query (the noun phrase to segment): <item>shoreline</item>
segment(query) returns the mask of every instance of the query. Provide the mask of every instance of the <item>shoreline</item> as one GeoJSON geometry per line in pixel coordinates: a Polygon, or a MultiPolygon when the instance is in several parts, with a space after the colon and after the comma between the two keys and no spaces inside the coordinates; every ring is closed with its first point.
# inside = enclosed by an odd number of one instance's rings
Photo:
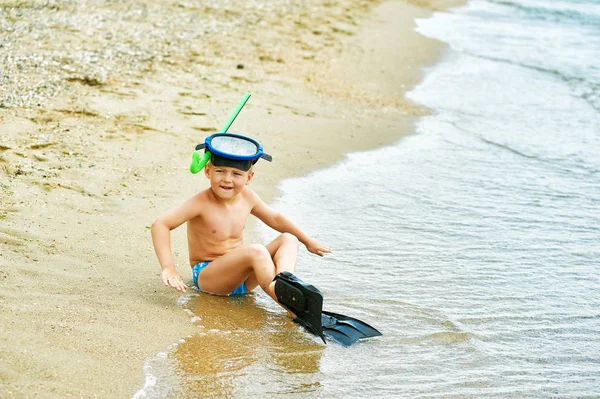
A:
{"type": "MultiPolygon", "coordinates": [[[[414,122],[427,111],[398,97],[419,82],[424,68],[438,60],[444,45],[414,32],[414,18],[426,17],[432,10],[460,4],[446,1],[382,2],[369,11],[360,1],[345,1],[346,15],[317,1],[310,3],[324,11],[313,21],[286,17],[285,10],[267,14],[258,7],[245,17],[230,10],[195,10],[184,7],[183,12],[213,16],[216,22],[232,20],[233,31],[209,36],[204,43],[192,46],[194,55],[186,60],[184,51],[152,61],[149,71],[133,71],[120,82],[111,81],[110,75],[85,75],[74,67],[69,92],[50,98],[43,108],[1,108],[0,175],[3,179],[0,194],[0,297],[3,343],[0,388],[3,397],[35,395],[101,397],[132,396],[144,385],[143,362],[172,343],[197,331],[185,312],[176,311],[179,294],[162,286],[147,227],[157,215],[207,186],[185,170],[194,145],[218,129],[245,90],[254,94],[232,127],[231,132],[248,132],[274,157],[273,164],[259,163],[253,187],[268,203],[277,195],[279,181],[333,165],[349,152],[384,146],[412,132],[414,122]],[[266,20],[242,28],[236,19],[262,17],[266,20]],[[388,39],[402,36],[401,47],[388,39]],[[377,128],[377,135],[363,133],[368,128],[377,128]],[[249,33],[261,33],[260,39],[251,39],[249,33]],[[234,35],[244,33],[243,43],[234,35]],[[410,59],[400,58],[409,51],[410,59]]],[[[183,278],[189,280],[185,231],[180,228],[172,232],[173,253],[183,278]]],[[[297,4],[295,10],[306,19],[310,5],[297,4]]]]}

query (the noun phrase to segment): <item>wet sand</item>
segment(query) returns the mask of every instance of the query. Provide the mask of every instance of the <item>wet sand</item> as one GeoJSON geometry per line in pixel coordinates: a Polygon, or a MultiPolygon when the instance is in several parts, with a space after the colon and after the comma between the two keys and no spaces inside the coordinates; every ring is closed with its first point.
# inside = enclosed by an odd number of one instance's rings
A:
{"type": "MultiPolygon", "coordinates": [[[[192,2],[164,3],[152,1],[115,3],[87,2],[85,7],[66,2],[0,2],[1,51],[0,134],[0,396],[87,397],[130,397],[144,384],[143,361],[197,330],[177,303],[179,294],[162,286],[148,228],[157,215],[207,186],[204,178],[187,171],[194,145],[220,128],[245,91],[253,95],[230,130],[257,138],[275,162],[258,164],[253,187],[267,202],[277,195],[277,181],[338,162],[346,152],[380,147],[412,132],[414,120],[428,111],[403,99],[401,95],[421,79],[423,66],[433,63],[443,51],[441,44],[414,33],[414,17],[426,17],[431,10],[456,5],[456,1],[369,2],[346,0],[333,4],[326,1],[247,2],[243,10],[225,2],[211,2],[199,8],[192,2]]],[[[190,279],[184,228],[173,231],[173,252],[184,279],[190,279]]],[[[250,224],[247,240],[255,240],[250,224]]]]}

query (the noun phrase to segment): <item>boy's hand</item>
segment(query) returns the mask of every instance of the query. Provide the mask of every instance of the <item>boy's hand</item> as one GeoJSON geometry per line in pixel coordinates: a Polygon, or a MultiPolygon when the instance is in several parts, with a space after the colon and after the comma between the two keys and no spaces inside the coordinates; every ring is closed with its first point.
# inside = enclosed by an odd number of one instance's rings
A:
{"type": "Polygon", "coordinates": [[[161,276],[165,285],[172,287],[181,292],[186,292],[188,287],[182,280],[178,273],[172,269],[166,269],[162,271],[161,276]]]}
{"type": "Polygon", "coordinates": [[[331,253],[331,249],[327,246],[315,240],[311,239],[305,244],[308,251],[312,253],[320,256],[324,256],[325,253],[331,253]]]}

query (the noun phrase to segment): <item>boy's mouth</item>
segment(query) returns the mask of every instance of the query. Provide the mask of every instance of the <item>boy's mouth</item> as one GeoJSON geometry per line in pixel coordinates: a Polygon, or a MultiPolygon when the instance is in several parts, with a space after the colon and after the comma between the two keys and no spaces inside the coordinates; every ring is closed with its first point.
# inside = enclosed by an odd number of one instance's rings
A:
{"type": "Polygon", "coordinates": [[[226,190],[232,190],[233,188],[234,187],[220,186],[221,189],[226,190]]]}

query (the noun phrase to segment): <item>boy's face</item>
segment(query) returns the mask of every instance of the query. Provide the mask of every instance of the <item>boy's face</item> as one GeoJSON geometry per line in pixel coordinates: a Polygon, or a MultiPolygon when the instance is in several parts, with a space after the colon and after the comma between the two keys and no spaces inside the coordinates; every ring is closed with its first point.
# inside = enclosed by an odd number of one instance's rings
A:
{"type": "Polygon", "coordinates": [[[230,199],[241,193],[244,188],[251,180],[254,174],[253,170],[245,171],[236,168],[230,167],[214,166],[211,164],[205,166],[205,175],[210,181],[211,188],[216,196],[222,199],[230,199]]]}

